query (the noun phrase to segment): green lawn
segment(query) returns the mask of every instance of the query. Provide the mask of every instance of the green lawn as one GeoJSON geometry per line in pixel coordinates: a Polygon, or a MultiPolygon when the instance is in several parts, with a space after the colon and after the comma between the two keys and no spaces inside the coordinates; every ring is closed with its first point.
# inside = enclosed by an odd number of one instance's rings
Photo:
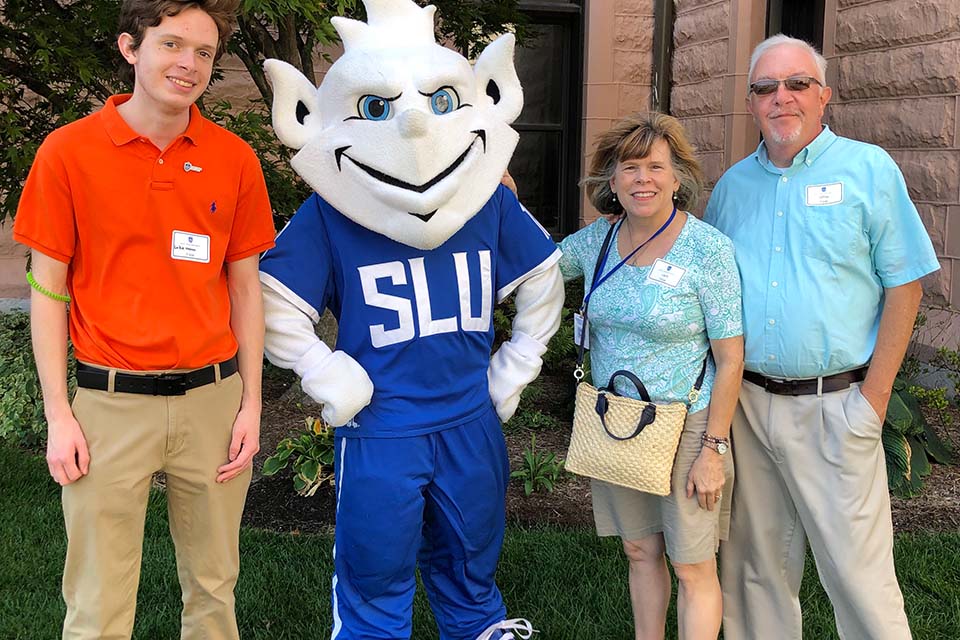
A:
{"type": "MultiPolygon", "coordinates": [[[[615,541],[597,539],[590,531],[534,530],[510,529],[508,533],[498,577],[511,615],[527,616],[541,632],[539,640],[626,640],[632,636],[624,560],[615,541]]],[[[42,461],[0,445],[0,640],[40,640],[58,638],[64,609],[58,590],[65,543],[57,488],[49,478],[42,461]]],[[[292,535],[245,529],[241,537],[243,569],[237,591],[241,632],[244,639],[274,640],[329,637],[330,536],[292,535]]],[[[916,640],[957,638],[960,633],[960,535],[899,536],[896,548],[897,566],[916,640]]],[[[179,594],[163,496],[155,495],[148,513],[135,639],[158,640],[178,638],[179,594]]],[[[802,595],[805,614],[805,637],[817,640],[836,638],[830,607],[810,561],[802,595]]],[[[419,640],[437,638],[426,602],[418,593],[413,637],[419,640]]]]}

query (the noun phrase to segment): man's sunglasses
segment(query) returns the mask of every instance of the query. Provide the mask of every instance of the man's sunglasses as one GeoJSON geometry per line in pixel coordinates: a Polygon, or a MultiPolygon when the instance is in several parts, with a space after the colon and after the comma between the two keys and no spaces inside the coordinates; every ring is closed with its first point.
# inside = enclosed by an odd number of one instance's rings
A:
{"type": "Polygon", "coordinates": [[[782,80],[768,79],[759,80],[749,85],[750,91],[758,96],[766,96],[775,93],[781,82],[789,92],[799,92],[807,90],[813,83],[823,87],[821,82],[815,78],[807,76],[794,76],[782,80]]]}

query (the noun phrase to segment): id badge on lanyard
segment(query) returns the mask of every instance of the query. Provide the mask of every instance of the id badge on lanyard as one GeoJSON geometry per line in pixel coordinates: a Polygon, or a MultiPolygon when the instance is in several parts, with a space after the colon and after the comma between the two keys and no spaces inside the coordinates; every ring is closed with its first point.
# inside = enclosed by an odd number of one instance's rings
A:
{"type": "Polygon", "coordinates": [[[576,345],[580,345],[582,340],[583,349],[590,350],[589,329],[588,321],[580,312],[576,312],[573,317],[574,325],[574,341],[576,345]]]}

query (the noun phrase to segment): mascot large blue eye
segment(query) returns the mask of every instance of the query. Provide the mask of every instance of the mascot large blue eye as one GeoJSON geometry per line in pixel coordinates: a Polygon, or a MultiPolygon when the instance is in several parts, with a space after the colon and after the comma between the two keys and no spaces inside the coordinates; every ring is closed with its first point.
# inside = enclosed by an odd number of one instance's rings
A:
{"type": "Polygon", "coordinates": [[[387,120],[391,114],[391,105],[388,99],[373,95],[366,95],[361,97],[358,106],[358,110],[362,118],[375,121],[380,121],[387,120]]]}
{"type": "Polygon", "coordinates": [[[430,95],[430,105],[433,112],[438,115],[444,115],[452,112],[459,108],[459,98],[455,90],[451,87],[444,87],[436,91],[430,95]]]}

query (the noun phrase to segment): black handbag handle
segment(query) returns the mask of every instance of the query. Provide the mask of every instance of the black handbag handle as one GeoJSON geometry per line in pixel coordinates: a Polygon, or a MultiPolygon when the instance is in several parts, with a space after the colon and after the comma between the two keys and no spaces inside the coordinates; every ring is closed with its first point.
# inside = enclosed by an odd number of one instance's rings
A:
{"type": "Polygon", "coordinates": [[[618,370],[612,374],[607,385],[597,391],[604,391],[620,396],[615,390],[615,379],[619,376],[623,376],[633,383],[636,388],[639,395],[640,399],[646,402],[651,402],[650,396],[641,380],[633,373],[627,370],[618,370]]]}
{"type": "MultiPolygon", "coordinates": [[[[602,426],[609,437],[618,441],[624,441],[629,440],[639,435],[647,426],[655,421],[656,417],[656,404],[648,402],[644,408],[634,432],[627,436],[619,436],[611,432],[606,423],[605,417],[608,407],[608,401],[606,397],[607,391],[601,389],[598,393],[595,409],[600,419],[602,426]]],[[[612,395],[618,395],[614,391],[612,395]]]]}
{"type": "Polygon", "coordinates": [[[598,396],[595,409],[608,436],[617,441],[626,441],[639,435],[647,426],[656,420],[656,405],[650,402],[650,397],[642,381],[632,372],[625,370],[618,370],[612,374],[607,386],[598,390],[598,396]],[[622,395],[617,393],[614,386],[615,380],[619,376],[625,377],[634,384],[642,400],[648,403],[644,408],[634,432],[627,436],[618,436],[610,431],[606,424],[605,417],[608,407],[607,393],[617,396],[622,395]]]}

